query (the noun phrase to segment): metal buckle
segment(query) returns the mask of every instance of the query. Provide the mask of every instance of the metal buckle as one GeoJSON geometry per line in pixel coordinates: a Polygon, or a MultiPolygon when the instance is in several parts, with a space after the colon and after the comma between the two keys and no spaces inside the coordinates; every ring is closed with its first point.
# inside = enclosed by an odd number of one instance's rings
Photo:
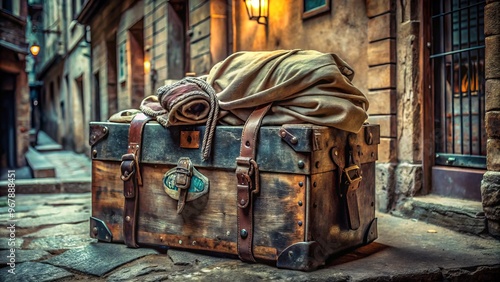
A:
{"type": "Polygon", "coordinates": [[[175,180],[176,182],[176,186],[180,189],[189,189],[191,182],[191,181],[193,166],[189,158],[180,158],[177,165],[176,170],[176,176],[175,180]]]}
{"type": "Polygon", "coordinates": [[[250,191],[255,194],[258,194],[260,190],[259,172],[258,165],[256,161],[250,158],[246,157],[240,157],[242,156],[236,158],[237,168],[237,172],[238,184],[243,185],[248,184],[250,191]],[[247,172],[241,171],[247,168],[247,172]],[[252,176],[254,176],[254,181],[252,181],[252,176]]]}
{"type": "Polygon", "coordinates": [[[362,177],[360,173],[360,169],[358,165],[353,165],[344,169],[344,173],[346,177],[347,182],[349,182],[345,184],[350,185],[354,183],[359,182],[362,180],[362,177]],[[351,177],[351,172],[355,172],[352,175],[351,177]]]}
{"type": "Polygon", "coordinates": [[[127,181],[135,174],[136,170],[135,158],[133,154],[125,154],[127,155],[123,155],[122,159],[121,168],[122,175],[120,177],[123,182],[127,181]]]}

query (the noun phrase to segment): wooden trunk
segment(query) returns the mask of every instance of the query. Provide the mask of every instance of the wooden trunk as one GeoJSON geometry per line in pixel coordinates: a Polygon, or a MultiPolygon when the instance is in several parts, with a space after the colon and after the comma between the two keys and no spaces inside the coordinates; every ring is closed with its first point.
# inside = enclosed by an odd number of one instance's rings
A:
{"type": "MultiPolygon", "coordinates": [[[[349,156],[347,149],[348,132],[332,128],[307,124],[260,127],[256,159],[260,173],[260,191],[253,201],[253,254],[257,260],[274,261],[278,267],[305,270],[310,270],[322,265],[330,255],[371,242],[377,238],[377,225],[375,215],[375,164],[379,139],[379,125],[365,125],[357,135],[351,134],[356,140],[355,147],[362,177],[360,186],[354,195],[359,213],[359,228],[350,228],[346,196],[340,192],[339,168],[334,160],[345,161],[349,156]],[[288,137],[284,138],[283,130],[287,131],[288,137]]],[[[240,234],[237,225],[236,164],[235,160],[239,155],[242,127],[232,126],[217,126],[213,140],[212,157],[206,161],[202,161],[199,145],[205,130],[205,126],[174,127],[166,129],[155,122],[149,122],[144,128],[140,166],[143,183],[139,190],[136,239],[139,246],[158,245],[178,248],[216,252],[233,255],[238,255],[237,239],[240,234]],[[180,157],[187,157],[198,171],[209,179],[209,192],[205,196],[187,203],[183,213],[177,214],[177,201],[167,194],[163,183],[164,173],[176,167],[180,157]]],[[[90,125],[92,153],[92,201],[91,236],[105,242],[124,242],[123,233],[124,188],[120,168],[122,156],[127,152],[129,124],[94,122],[90,125]]]]}

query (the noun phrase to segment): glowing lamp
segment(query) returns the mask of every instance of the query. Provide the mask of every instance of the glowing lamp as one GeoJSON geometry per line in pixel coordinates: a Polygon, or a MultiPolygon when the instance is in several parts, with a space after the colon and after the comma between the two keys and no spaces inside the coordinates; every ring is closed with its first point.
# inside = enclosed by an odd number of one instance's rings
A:
{"type": "Polygon", "coordinates": [[[268,0],[244,0],[249,18],[251,20],[255,20],[260,24],[262,24],[267,25],[268,13],[268,0]]]}
{"type": "Polygon", "coordinates": [[[32,55],[36,57],[39,54],[40,50],[40,46],[38,44],[34,43],[30,48],[30,52],[32,55]]]}

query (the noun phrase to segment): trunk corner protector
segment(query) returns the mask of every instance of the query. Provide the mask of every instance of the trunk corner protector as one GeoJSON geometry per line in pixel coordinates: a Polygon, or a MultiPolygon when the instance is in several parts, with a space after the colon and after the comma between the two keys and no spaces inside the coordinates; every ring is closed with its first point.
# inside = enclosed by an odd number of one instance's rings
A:
{"type": "Polygon", "coordinates": [[[377,219],[378,218],[374,218],[370,223],[365,232],[363,239],[363,244],[367,244],[372,242],[376,239],[378,238],[377,219]]]}
{"type": "Polygon", "coordinates": [[[309,271],[315,270],[315,269],[324,264],[326,255],[324,253],[319,243],[315,241],[311,241],[307,242],[301,242],[293,244],[289,246],[281,252],[278,257],[276,266],[279,268],[294,269],[294,270],[309,271]]]}
{"type": "Polygon", "coordinates": [[[90,236],[99,240],[100,241],[108,242],[112,242],[113,236],[111,232],[104,221],[94,217],[90,217],[90,236]]]}
{"type": "Polygon", "coordinates": [[[108,127],[100,124],[91,124],[90,126],[89,145],[92,146],[104,138],[108,135],[109,131],[108,127]]]}

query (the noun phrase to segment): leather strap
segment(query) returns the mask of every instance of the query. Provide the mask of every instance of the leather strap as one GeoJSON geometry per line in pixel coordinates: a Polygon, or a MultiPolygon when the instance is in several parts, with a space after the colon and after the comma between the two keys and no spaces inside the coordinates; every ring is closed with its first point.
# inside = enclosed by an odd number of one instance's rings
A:
{"type": "Polygon", "coordinates": [[[122,155],[121,172],[121,178],[124,182],[124,196],[125,198],[123,220],[123,234],[125,244],[129,247],[137,248],[136,235],[137,214],[139,194],[139,188],[143,185],[139,164],[140,160],[142,136],[144,126],[151,118],[142,113],[138,113],[133,119],[130,124],[128,146],[127,154],[122,155]]]}
{"type": "Polygon", "coordinates": [[[185,157],[179,159],[176,169],[176,186],[179,192],[179,196],[177,208],[177,214],[181,214],[185,206],[187,199],[188,191],[190,187],[191,183],[191,178],[193,174],[193,167],[192,163],[189,158],[185,157]]]}
{"type": "Polygon", "coordinates": [[[337,166],[338,184],[337,189],[345,215],[347,227],[352,230],[357,230],[360,225],[360,220],[357,194],[357,190],[360,186],[362,178],[360,166],[360,147],[357,143],[357,134],[348,134],[346,137],[344,134],[340,134],[336,139],[335,143],[339,145],[338,147],[333,147],[330,153],[333,161],[337,166]]]}
{"type": "Polygon", "coordinates": [[[360,225],[359,206],[358,208],[357,189],[359,188],[362,179],[360,165],[360,148],[357,144],[357,136],[351,133],[348,137],[347,151],[348,153],[346,160],[346,166],[343,170],[341,186],[342,193],[345,198],[345,204],[349,228],[356,231],[360,225]]]}
{"type": "Polygon", "coordinates": [[[238,254],[242,261],[256,262],[253,253],[253,195],[259,193],[259,170],[255,158],[257,143],[258,132],[263,118],[270,108],[272,104],[259,106],[249,116],[243,128],[240,150],[240,156],[236,158],[237,196],[237,222],[239,234],[237,238],[238,254]]]}

